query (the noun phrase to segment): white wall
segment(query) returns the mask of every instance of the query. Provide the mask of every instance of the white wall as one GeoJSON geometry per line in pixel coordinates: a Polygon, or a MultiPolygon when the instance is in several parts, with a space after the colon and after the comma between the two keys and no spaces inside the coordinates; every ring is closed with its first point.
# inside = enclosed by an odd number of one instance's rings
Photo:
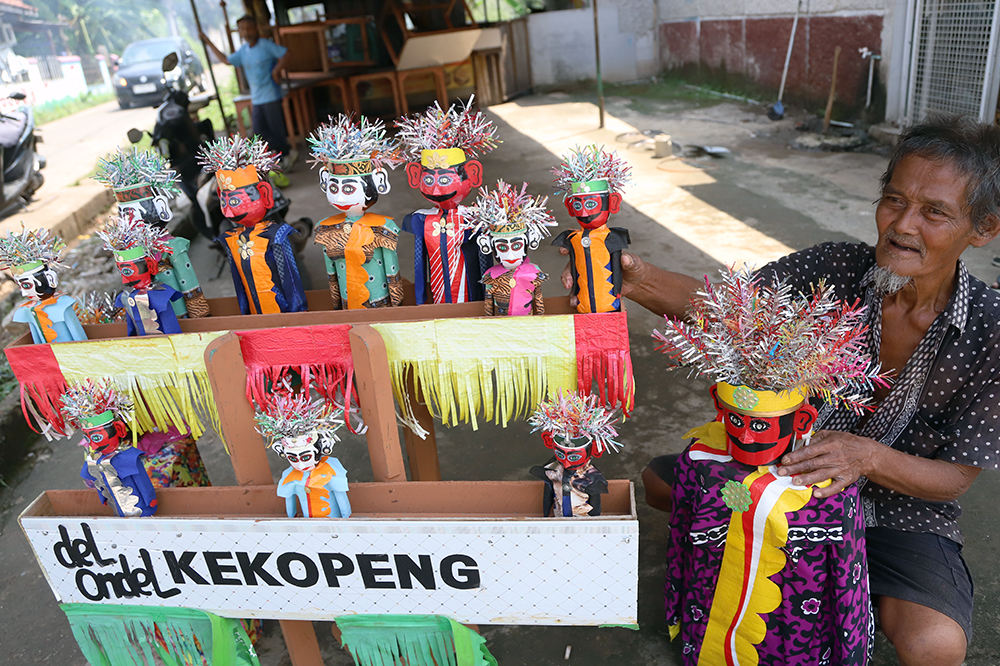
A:
{"type": "MultiPolygon", "coordinates": [[[[529,15],[529,29],[533,85],[551,85],[596,78],[596,66],[592,9],[588,8],[537,13],[529,15]]],[[[598,0],[602,76],[605,81],[625,81],[654,75],[658,70],[658,57],[655,38],[655,0],[598,0]]]]}

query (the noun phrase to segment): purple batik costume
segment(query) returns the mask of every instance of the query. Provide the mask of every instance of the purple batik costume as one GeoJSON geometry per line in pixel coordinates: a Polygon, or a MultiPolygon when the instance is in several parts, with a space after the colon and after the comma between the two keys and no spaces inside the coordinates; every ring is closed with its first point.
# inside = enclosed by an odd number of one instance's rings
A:
{"type": "MultiPolygon", "coordinates": [[[[801,510],[788,513],[788,542],[783,549],[788,559],[785,569],[769,578],[782,590],[782,602],[775,611],[761,616],[768,628],[764,640],[756,646],[760,666],[864,665],[869,657],[873,633],[865,552],[864,528],[855,485],[827,499],[811,498],[801,510]]],[[[740,482],[756,469],[731,460],[692,459],[690,448],[677,460],[665,592],[667,625],[680,624],[684,666],[696,665],[707,626],[722,560],[732,511],[725,503],[721,491],[728,480],[740,482]]],[[[721,450],[715,458],[728,458],[721,450]]]]}

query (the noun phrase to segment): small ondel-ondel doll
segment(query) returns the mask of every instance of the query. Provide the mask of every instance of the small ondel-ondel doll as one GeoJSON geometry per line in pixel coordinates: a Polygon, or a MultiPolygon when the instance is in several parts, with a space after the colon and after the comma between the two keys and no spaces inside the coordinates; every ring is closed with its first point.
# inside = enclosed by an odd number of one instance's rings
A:
{"type": "Polygon", "coordinates": [[[618,213],[622,202],[621,192],[629,181],[631,168],[619,158],[615,152],[606,152],[603,148],[593,144],[582,147],[574,147],[552,171],[556,178],[555,189],[564,194],[564,202],[568,212],[582,227],[578,230],[566,230],[553,240],[553,245],[566,248],[569,252],[571,271],[574,283],[571,293],[579,298],[578,311],[584,313],[621,311],[622,282],[621,253],[630,243],[629,233],[625,228],[607,226],[610,215],[618,213]]]}
{"type": "Polygon", "coordinates": [[[57,292],[58,282],[57,271],[63,268],[60,258],[65,243],[45,229],[26,230],[22,222],[21,233],[9,232],[4,237],[0,237],[0,269],[8,270],[18,285],[25,302],[17,306],[12,321],[28,324],[34,344],[87,340],[86,336],[75,310],[77,302],[74,298],[57,292]]]}
{"type": "Polygon", "coordinates": [[[105,380],[96,381],[88,379],[69,387],[61,397],[63,411],[70,426],[83,432],[84,439],[81,444],[86,447],[85,461],[80,474],[88,486],[100,492],[102,504],[110,502],[120,517],[150,516],[156,512],[157,502],[154,487],[143,464],[145,453],[133,446],[127,424],[132,418],[134,406],[130,397],[118,391],[105,380]]]}
{"type": "Polygon", "coordinates": [[[276,390],[266,412],[258,411],[256,415],[256,429],[268,442],[270,447],[292,465],[284,471],[278,484],[277,494],[285,499],[287,516],[292,519],[300,508],[303,516],[309,518],[346,518],[351,516],[351,507],[347,495],[348,490],[347,471],[337,458],[331,457],[335,443],[340,440],[335,431],[343,424],[343,408],[318,399],[311,402],[308,392],[293,392],[286,382],[276,390]]]}
{"type": "Polygon", "coordinates": [[[544,315],[544,304],[540,284],[549,277],[527,258],[527,251],[537,249],[541,239],[549,234],[548,227],[558,224],[545,206],[547,197],[533,197],[526,192],[526,182],[519,190],[500,179],[494,191],[482,188],[475,207],[469,209],[468,222],[483,254],[494,256],[500,262],[485,271],[482,282],[485,287],[485,314],[489,316],[498,315],[544,315]]]}
{"type": "Polygon", "coordinates": [[[473,189],[483,184],[483,166],[477,158],[492,151],[500,142],[496,137],[496,127],[483,113],[472,109],[473,96],[468,102],[450,106],[446,111],[436,102],[423,113],[397,119],[395,123],[403,150],[411,161],[406,168],[409,186],[419,191],[433,205],[403,217],[403,230],[414,235],[414,283],[417,303],[460,303],[484,299],[481,281],[484,271],[492,265],[491,256],[478,252],[475,235],[465,221],[467,210],[461,203],[473,189]]]}
{"type": "Polygon", "coordinates": [[[340,212],[320,222],[315,233],[315,242],[323,247],[331,296],[335,309],[371,308],[401,305],[403,294],[397,251],[399,228],[391,218],[367,212],[390,188],[386,167],[394,169],[404,161],[394,140],[388,140],[382,120],[371,121],[363,116],[356,122],[349,116],[341,114],[319,126],[308,139],[312,147],[312,164],[320,166],[320,182],[329,203],[340,212]]]}
{"type": "MultiPolygon", "coordinates": [[[[94,178],[112,190],[116,198],[119,216],[140,220],[154,227],[164,227],[174,216],[169,202],[180,190],[178,176],[159,153],[133,148],[121,149],[99,160],[97,171],[94,178]]],[[[195,318],[209,316],[210,310],[189,256],[190,240],[166,234],[165,239],[172,252],[161,255],[159,269],[154,279],[182,293],[184,298],[171,303],[178,318],[190,317],[195,318]]]]}
{"type": "Polygon", "coordinates": [[[543,498],[543,515],[549,517],[599,516],[601,512],[601,495],[608,493],[608,485],[604,476],[592,463],[592,459],[600,457],[607,450],[618,452],[621,446],[615,439],[618,435],[614,423],[620,419],[620,412],[599,405],[597,395],[584,396],[576,392],[564,394],[560,390],[554,399],[541,402],[528,421],[535,433],[540,431],[545,446],[553,451],[555,457],[543,466],[532,466],[530,473],[546,482],[543,498]]]}
{"type": "Polygon", "coordinates": [[[791,476],[778,476],[774,465],[796,445],[807,446],[818,411],[811,400],[865,411],[874,385],[886,384],[865,343],[864,309],[840,303],[822,283],[810,295],[794,294],[787,283],[764,286],[751,269],[724,271],[721,284],[707,284],[692,302],[685,320],[667,319],[665,331],[653,333],[676,365],[717,380],[711,391],[718,419],[688,432],[692,441],[674,464],[673,509],[665,594],[667,619],[672,637],[682,636],[684,665],[738,663],[783,664],[865,664],[873,642],[863,517],[858,484],[826,498],[815,497],[812,487],[796,486],[791,476]]]}
{"type": "Polygon", "coordinates": [[[203,146],[198,152],[198,160],[207,172],[215,174],[223,215],[235,224],[235,228],[224,232],[218,239],[227,252],[237,298],[242,314],[275,314],[281,312],[299,312],[306,310],[306,299],[289,236],[297,231],[286,223],[266,219],[274,204],[274,190],[266,175],[278,165],[278,154],[268,149],[267,142],[257,136],[248,139],[235,135],[220,138],[203,146]]]}
{"type": "Polygon", "coordinates": [[[125,289],[116,296],[115,306],[123,309],[126,315],[127,335],[132,336],[179,333],[181,329],[172,302],[182,299],[182,293],[165,283],[153,283],[161,264],[160,257],[171,252],[167,231],[147,224],[138,218],[119,216],[110,220],[96,233],[104,242],[104,248],[112,252],[125,289]]]}

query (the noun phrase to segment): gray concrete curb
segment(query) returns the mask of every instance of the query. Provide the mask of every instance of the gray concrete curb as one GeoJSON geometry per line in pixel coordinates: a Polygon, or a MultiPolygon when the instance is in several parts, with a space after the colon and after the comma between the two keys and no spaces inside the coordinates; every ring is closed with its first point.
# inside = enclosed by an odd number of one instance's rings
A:
{"type": "Polygon", "coordinates": [[[0,479],[7,483],[18,466],[31,449],[39,435],[30,428],[21,410],[19,389],[17,387],[0,402],[0,479]]]}

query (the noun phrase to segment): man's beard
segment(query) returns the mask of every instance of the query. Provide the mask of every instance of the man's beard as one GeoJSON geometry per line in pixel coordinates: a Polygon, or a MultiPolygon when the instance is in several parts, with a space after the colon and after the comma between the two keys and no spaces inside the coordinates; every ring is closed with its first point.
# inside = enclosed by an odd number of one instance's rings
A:
{"type": "Polygon", "coordinates": [[[878,291],[884,295],[892,295],[897,293],[907,286],[912,283],[912,277],[899,275],[889,268],[876,265],[873,272],[873,285],[878,291]]]}

